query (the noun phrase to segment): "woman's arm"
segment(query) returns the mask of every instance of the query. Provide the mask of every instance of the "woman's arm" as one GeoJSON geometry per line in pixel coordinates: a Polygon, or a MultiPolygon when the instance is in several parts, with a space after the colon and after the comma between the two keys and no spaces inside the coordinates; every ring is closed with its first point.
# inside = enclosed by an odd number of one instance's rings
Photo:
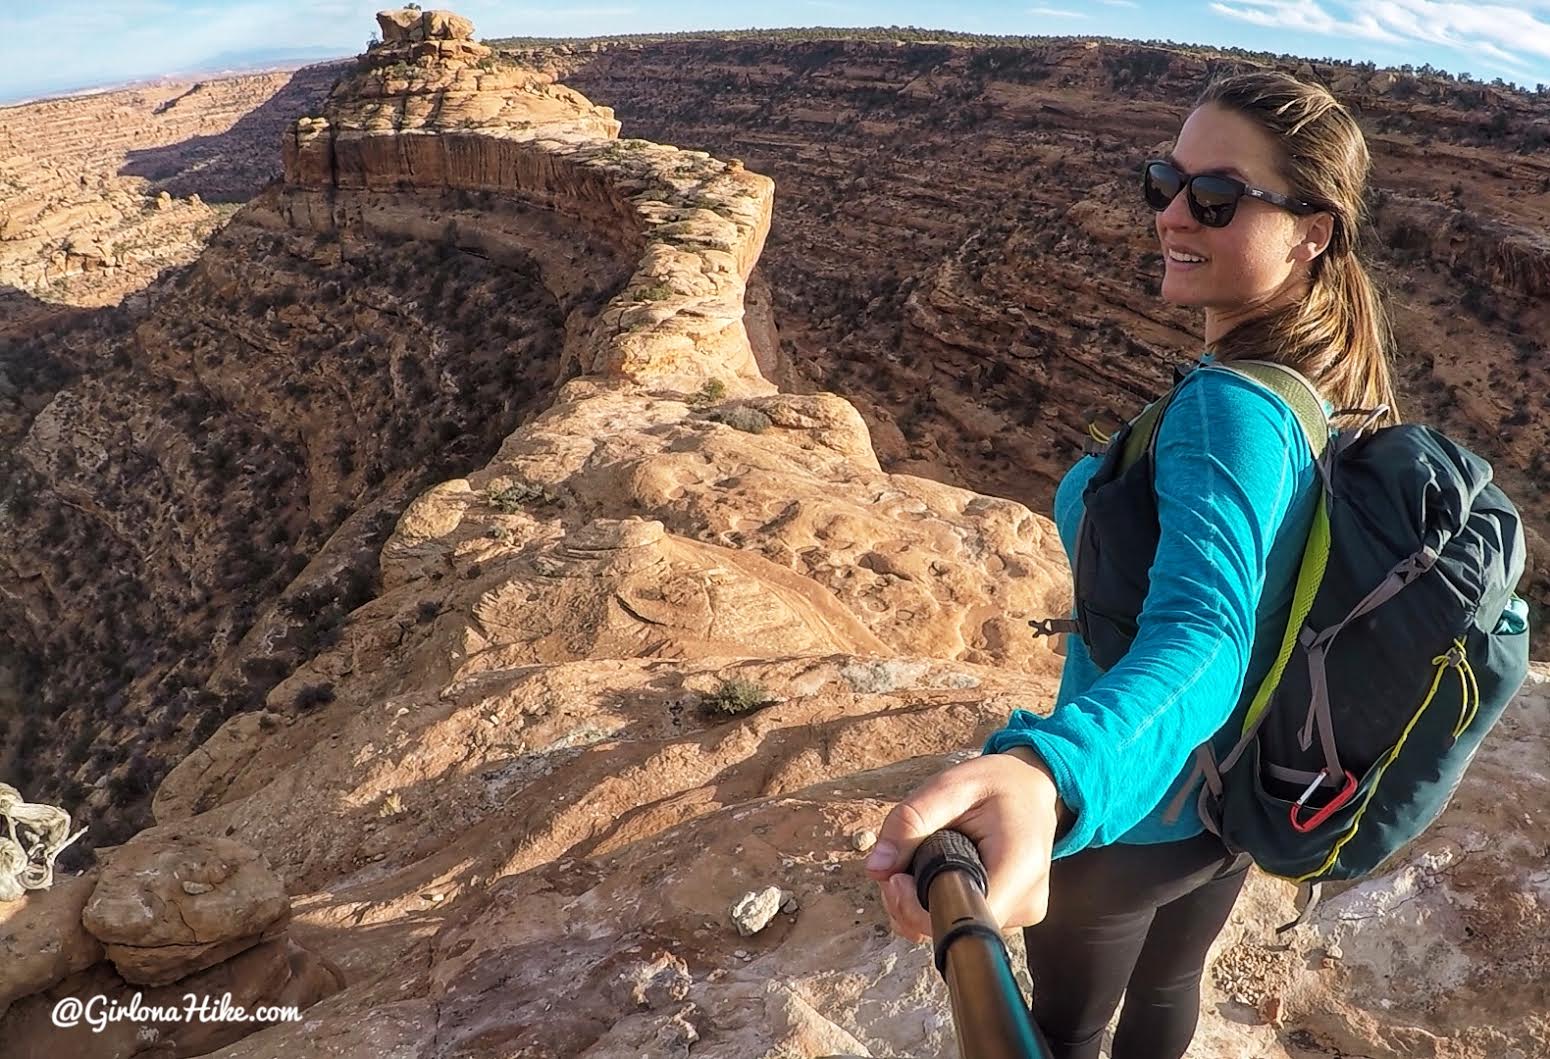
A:
{"type": "Polygon", "coordinates": [[[1249,380],[1222,370],[1200,369],[1180,388],[1159,427],[1154,481],[1161,534],[1136,637],[1128,653],[1081,694],[1063,702],[1046,718],[1019,709],[986,744],[987,753],[1027,747],[1048,767],[1062,801],[1076,814],[1074,823],[1054,847],[1056,857],[1118,839],[1157,805],[1198,745],[1211,737],[1230,716],[1245,680],[1269,550],[1313,458],[1295,416],[1279,398],[1249,380]]]}

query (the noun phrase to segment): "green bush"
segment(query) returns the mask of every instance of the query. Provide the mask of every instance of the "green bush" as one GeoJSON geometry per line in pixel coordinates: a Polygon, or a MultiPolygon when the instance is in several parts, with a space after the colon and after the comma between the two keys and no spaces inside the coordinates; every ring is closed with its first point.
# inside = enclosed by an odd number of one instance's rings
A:
{"type": "Polygon", "coordinates": [[[704,698],[701,703],[711,712],[732,716],[740,715],[773,704],[773,699],[760,684],[740,678],[723,681],[717,690],[704,698]]]}
{"type": "Polygon", "coordinates": [[[673,289],[662,282],[637,289],[631,292],[631,297],[638,301],[646,302],[651,301],[660,301],[673,296],[673,289]]]}
{"type": "Polygon", "coordinates": [[[720,401],[725,397],[726,389],[725,385],[719,378],[713,378],[708,380],[702,385],[701,389],[689,397],[688,402],[692,407],[702,407],[720,401]]]}

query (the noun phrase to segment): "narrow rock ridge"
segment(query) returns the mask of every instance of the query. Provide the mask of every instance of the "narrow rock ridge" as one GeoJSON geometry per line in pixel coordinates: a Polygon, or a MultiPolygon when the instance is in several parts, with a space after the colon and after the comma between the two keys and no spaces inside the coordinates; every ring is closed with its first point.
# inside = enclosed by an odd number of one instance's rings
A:
{"type": "Polygon", "coordinates": [[[744,291],[768,233],[774,183],[732,161],[636,139],[618,140],[619,124],[608,107],[596,107],[546,74],[520,67],[460,38],[404,40],[390,12],[383,14],[384,42],[361,56],[357,71],[337,86],[322,116],[300,118],[283,142],[285,183],[299,192],[285,200],[288,221],[318,229],[347,223],[356,201],[352,193],[428,189],[494,193],[565,216],[595,236],[611,242],[636,263],[628,282],[567,349],[566,363],[582,373],[692,391],[713,375],[743,394],[774,392],[758,371],[742,321],[744,291]]]}
{"type": "MultiPolygon", "coordinates": [[[[267,697],[264,710],[233,715],[165,777],[153,805],[157,823],[108,853],[93,916],[80,928],[85,882],[29,905],[34,931],[57,930],[72,944],[1,985],[12,1004],[0,1027],[17,1056],[134,1054],[142,1048],[50,1026],[52,998],[91,990],[126,996],[134,983],[246,981],[238,997],[330,1004],[228,1046],[224,1054],[349,1055],[680,1055],[701,1039],[730,1057],[783,1049],[940,1048],[951,1031],[925,955],[878,936],[875,894],[859,870],[852,839],[943,754],[975,744],[1016,704],[1047,702],[1058,659],[1022,622],[1065,605],[1064,558],[1049,524],[1016,503],[881,469],[860,415],[834,394],[782,394],[764,374],[744,322],[747,288],[770,223],[771,181],[707,154],[619,138],[611,114],[539,75],[489,59],[441,12],[393,13],[359,70],[285,136],[285,180],[238,213],[227,244],[176,293],[180,315],[199,314],[199,299],[251,281],[221,263],[263,231],[323,263],[366,256],[382,234],[497,260],[504,249],[524,250],[563,313],[566,370],[545,411],[515,429],[488,464],[426,490],[407,507],[381,551],[381,589],[267,697]],[[167,863],[242,862],[239,842],[272,870],[230,927],[188,938],[164,921],[109,923],[107,911],[137,907],[126,876],[193,909],[215,899],[202,888],[239,871],[199,869],[194,889],[168,887],[167,863]],[[796,896],[753,938],[724,921],[748,874],[796,896]],[[928,1024],[903,1031],[857,1014],[880,998],[927,1012],[928,1024]],[[823,966],[869,969],[825,1000],[806,989],[813,952],[823,966]],[[907,954],[907,973],[875,975],[907,954]]],[[[155,1028],[178,1054],[228,1044],[155,1028]]],[[[243,642],[279,639],[287,625],[262,617],[243,642]]],[[[407,295],[381,312],[417,312],[407,295]]]]}

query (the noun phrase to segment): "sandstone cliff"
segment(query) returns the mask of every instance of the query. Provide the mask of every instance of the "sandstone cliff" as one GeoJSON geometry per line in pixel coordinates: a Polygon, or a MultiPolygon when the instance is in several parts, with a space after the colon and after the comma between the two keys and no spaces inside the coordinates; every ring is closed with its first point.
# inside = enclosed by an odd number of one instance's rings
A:
{"type": "Polygon", "coordinates": [[[0,285],[76,305],[109,305],[140,289],[162,269],[190,263],[213,231],[230,216],[232,205],[249,199],[280,170],[273,144],[296,114],[317,107],[342,69],[335,63],[286,72],[189,82],[173,82],[0,109],[0,285]]]}
{"type": "MultiPolygon", "coordinates": [[[[92,732],[83,761],[62,757],[83,788],[133,732],[173,749],[164,779],[120,765],[100,792],[58,791],[73,812],[154,789],[154,821],[84,875],[0,909],[0,979],[6,1054],[297,1056],[939,1056],[951,1054],[951,1023],[928,950],[891,938],[859,859],[885,809],[915,782],[971,749],[1016,706],[1048,707],[1059,663],[1022,623],[1064,606],[1068,575],[1051,524],[1020,503],[886,468],[858,408],[831,392],[791,390],[755,269],[772,222],[774,185],[735,160],[618,136],[614,115],[536,70],[484,54],[461,22],[433,12],[388,14],[384,37],[320,108],[285,133],[285,180],[240,211],[193,267],[147,290],[144,307],[80,319],[10,406],[7,444],[29,490],[7,494],[3,526],[15,547],[0,599],[18,642],[50,665],[10,682],[57,695],[58,719],[32,724],[24,760],[50,773],[49,746],[92,732]],[[140,984],[306,1006],[306,1020],[208,1038],[168,1025],[105,1037],[48,1025],[54,999],[93,991],[125,996],[140,984]],[[738,898],[773,885],[793,896],[761,931],[743,937],[729,917],[738,898]],[[131,621],[180,638],[101,671],[131,621]],[[301,529],[243,561],[240,541],[270,538],[276,526],[301,529]],[[90,681],[120,681],[122,699],[99,707],[90,681]],[[135,917],[151,895],[178,914],[135,917]]],[[[1285,946],[1265,929],[1290,915],[1285,887],[1259,878],[1214,960],[1199,1050],[1209,1056],[1536,1056],[1550,1047],[1545,879],[1546,678],[1542,667],[1489,742],[1443,822],[1388,875],[1335,896],[1285,946]]]]}

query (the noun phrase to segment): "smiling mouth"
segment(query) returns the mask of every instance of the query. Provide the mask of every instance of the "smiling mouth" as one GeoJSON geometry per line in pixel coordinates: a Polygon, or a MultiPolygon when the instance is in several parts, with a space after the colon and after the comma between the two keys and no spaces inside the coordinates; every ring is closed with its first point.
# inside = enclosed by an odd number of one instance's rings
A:
{"type": "Polygon", "coordinates": [[[1201,264],[1206,263],[1208,259],[1195,255],[1171,249],[1165,255],[1167,261],[1182,264],[1201,264]]]}

